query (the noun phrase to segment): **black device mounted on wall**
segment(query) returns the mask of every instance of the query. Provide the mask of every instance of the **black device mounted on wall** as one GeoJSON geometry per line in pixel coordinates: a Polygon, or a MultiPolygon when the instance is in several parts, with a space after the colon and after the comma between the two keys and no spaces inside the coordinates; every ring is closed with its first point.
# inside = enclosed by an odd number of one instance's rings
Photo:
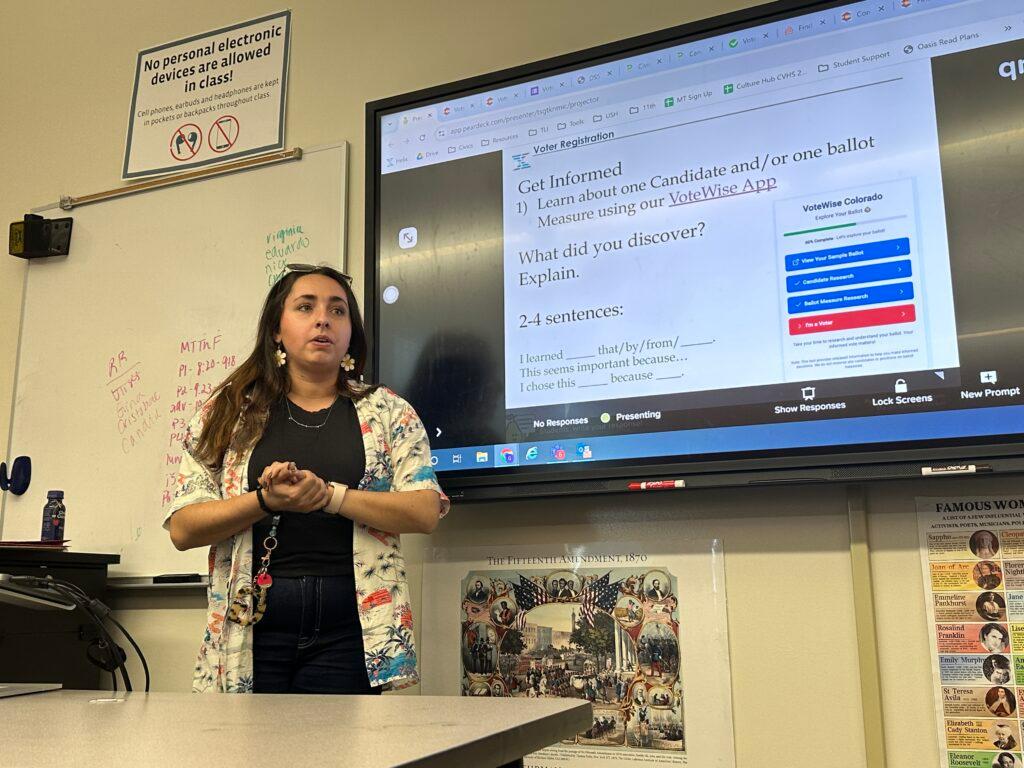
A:
{"type": "Polygon", "coordinates": [[[30,484],[32,466],[30,456],[18,456],[12,463],[9,476],[6,462],[0,462],[0,491],[9,491],[15,495],[22,495],[27,491],[30,484]]]}
{"type": "Polygon", "coordinates": [[[34,214],[26,214],[23,221],[10,223],[9,232],[9,254],[21,258],[30,259],[54,256],[68,255],[72,230],[73,221],[72,217],[50,220],[34,214]]]}

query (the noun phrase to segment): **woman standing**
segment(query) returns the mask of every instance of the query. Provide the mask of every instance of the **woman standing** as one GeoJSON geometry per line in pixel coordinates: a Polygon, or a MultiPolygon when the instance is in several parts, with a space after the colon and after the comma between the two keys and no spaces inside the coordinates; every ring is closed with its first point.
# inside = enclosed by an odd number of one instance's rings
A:
{"type": "Polygon", "coordinates": [[[178,550],[210,545],[210,581],[207,625],[193,679],[193,691],[245,692],[373,693],[414,684],[417,679],[410,604],[399,533],[430,533],[449,507],[430,464],[429,444],[422,423],[410,405],[388,389],[360,384],[368,347],[357,303],[346,276],[329,267],[289,264],[289,270],[270,290],[261,313],[255,348],[246,361],[222,382],[190,423],[185,435],[176,494],[164,524],[178,550]]]}

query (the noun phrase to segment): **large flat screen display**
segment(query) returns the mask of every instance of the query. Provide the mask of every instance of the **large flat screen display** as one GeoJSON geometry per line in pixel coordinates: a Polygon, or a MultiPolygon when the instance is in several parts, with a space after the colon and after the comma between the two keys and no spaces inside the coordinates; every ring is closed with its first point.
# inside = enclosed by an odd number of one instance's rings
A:
{"type": "Polygon", "coordinates": [[[616,490],[628,479],[933,460],[1020,456],[1024,414],[1024,8],[1018,0],[872,0],[858,3],[780,3],[368,105],[367,300],[376,353],[374,376],[414,403],[430,432],[436,467],[447,487],[532,492],[594,481],[616,490]]]}

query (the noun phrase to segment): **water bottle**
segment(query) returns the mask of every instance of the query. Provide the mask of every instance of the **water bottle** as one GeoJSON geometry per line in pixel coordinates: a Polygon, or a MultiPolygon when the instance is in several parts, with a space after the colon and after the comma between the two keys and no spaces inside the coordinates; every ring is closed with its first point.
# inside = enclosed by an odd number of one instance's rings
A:
{"type": "Polygon", "coordinates": [[[46,541],[59,541],[64,539],[64,528],[66,509],[63,502],[64,494],[63,490],[52,490],[47,492],[47,500],[43,512],[41,540],[46,541]]]}

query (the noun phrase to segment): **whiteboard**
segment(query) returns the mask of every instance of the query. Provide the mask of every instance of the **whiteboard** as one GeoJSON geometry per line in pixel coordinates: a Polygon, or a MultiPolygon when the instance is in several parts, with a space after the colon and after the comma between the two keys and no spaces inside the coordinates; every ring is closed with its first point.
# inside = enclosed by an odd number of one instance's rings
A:
{"type": "Polygon", "coordinates": [[[64,489],[67,510],[66,535],[73,551],[119,553],[122,563],[113,569],[123,576],[207,571],[207,547],[178,553],[161,526],[172,496],[183,427],[210,390],[251,353],[260,310],[270,284],[288,262],[326,263],[344,270],[347,143],[304,152],[301,160],[224,175],[44,215],[49,218],[70,215],[74,218],[70,256],[32,261],[28,265],[8,456],[29,455],[33,465],[32,485],[23,497],[4,494],[0,532],[2,539],[39,539],[47,489],[64,489]]]}

